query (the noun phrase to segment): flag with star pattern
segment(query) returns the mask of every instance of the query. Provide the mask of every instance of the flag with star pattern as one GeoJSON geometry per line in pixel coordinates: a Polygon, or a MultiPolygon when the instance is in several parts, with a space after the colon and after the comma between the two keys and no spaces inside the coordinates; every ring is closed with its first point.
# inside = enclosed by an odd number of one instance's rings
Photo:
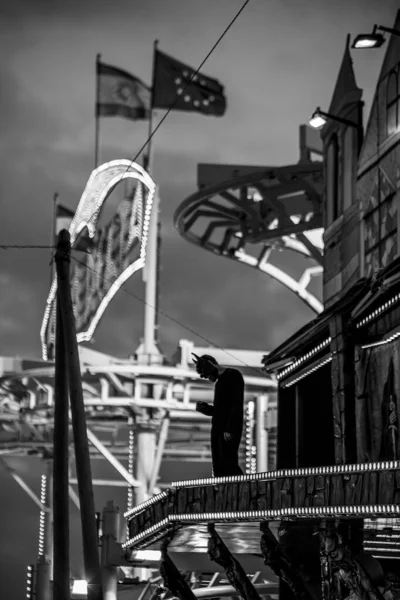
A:
{"type": "Polygon", "coordinates": [[[119,116],[133,120],[139,120],[148,119],[150,115],[150,90],[141,80],[127,72],[115,67],[98,62],[97,65],[98,89],[98,100],[96,106],[96,116],[119,116]]]}
{"type": "Polygon", "coordinates": [[[152,100],[152,108],[162,108],[174,110],[197,112],[208,115],[221,116],[226,112],[226,99],[224,93],[224,88],[217,80],[200,73],[196,73],[194,69],[159,51],[156,51],[152,100]]]}

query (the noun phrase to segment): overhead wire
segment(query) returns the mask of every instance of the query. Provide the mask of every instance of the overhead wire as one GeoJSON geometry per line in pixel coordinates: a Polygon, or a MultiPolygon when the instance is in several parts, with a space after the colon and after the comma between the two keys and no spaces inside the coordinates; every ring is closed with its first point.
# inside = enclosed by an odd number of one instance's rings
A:
{"type": "MultiPolygon", "coordinates": [[[[199,73],[202,68],[211,55],[230,29],[249,3],[251,0],[245,0],[242,6],[231,20],[219,37],[195,71],[192,74],[188,80],[183,86],[181,92],[177,94],[175,99],[153,131],[150,133],[145,142],[130,162],[125,171],[126,174],[136,161],[148,145],[162,125],[170,113],[175,107],[180,97],[184,95],[185,91],[199,73]]],[[[87,221],[89,222],[98,214],[96,213],[87,221]]]]}
{"type": "MultiPolygon", "coordinates": [[[[150,307],[156,309],[158,313],[204,341],[211,346],[223,352],[223,353],[239,362],[245,367],[250,369],[265,378],[266,374],[258,368],[250,366],[245,362],[215,343],[193,329],[167,313],[151,305],[143,298],[121,287],[120,290],[137,300],[150,307]]],[[[98,276],[102,275],[98,271],[75,257],[70,258],[98,276]]]]}
{"type": "Polygon", "coordinates": [[[175,107],[181,96],[183,96],[186,90],[191,83],[197,76],[200,70],[233,25],[250,1],[251,0],[245,0],[244,4],[241,7],[214,44],[201,63],[193,73],[185,85],[184,84],[180,93],[176,97],[174,101],[158,124],[149,136],[136,155],[131,161],[131,165],[127,169],[127,171],[130,167],[137,159],[150,142],[170,113],[175,107]]]}
{"type": "MultiPolygon", "coordinates": [[[[163,117],[148,137],[133,159],[131,159],[130,164],[125,171],[127,171],[138,158],[148,145],[170,113],[175,107],[179,99],[185,92],[187,88],[195,78],[206,62],[219,44],[247,6],[251,0],[245,0],[242,6],[231,20],[200,64],[183,87],[181,92],[176,96],[175,100],[165,113],[163,117]]],[[[199,333],[158,308],[158,313],[204,341],[215,348],[221,350],[227,355],[241,363],[246,367],[265,377],[265,373],[256,368],[249,365],[199,333]]],[[[0,245],[0,249],[6,250],[9,249],[56,249],[56,246],[46,245],[0,245]]],[[[123,288],[119,288],[125,293],[146,305],[150,306],[144,299],[123,288]]],[[[72,259],[97,275],[101,275],[97,271],[75,257],[71,257],[72,259]]],[[[90,254],[90,251],[78,250],[90,254]]]]}

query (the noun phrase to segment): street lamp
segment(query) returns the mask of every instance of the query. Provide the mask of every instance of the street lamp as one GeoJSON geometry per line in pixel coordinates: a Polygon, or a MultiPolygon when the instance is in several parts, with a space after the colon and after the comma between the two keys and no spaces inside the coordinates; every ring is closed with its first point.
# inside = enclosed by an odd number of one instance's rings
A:
{"type": "Polygon", "coordinates": [[[400,31],[382,26],[378,25],[374,25],[372,33],[368,34],[359,34],[354,40],[351,47],[355,49],[361,49],[378,48],[384,44],[385,39],[382,33],[378,33],[378,29],[380,31],[398,36],[400,36],[400,31]]]}
{"type": "Polygon", "coordinates": [[[309,122],[310,126],[316,129],[321,129],[326,123],[328,119],[336,121],[355,128],[359,129],[360,126],[355,122],[323,111],[318,107],[314,112],[309,122]]]}

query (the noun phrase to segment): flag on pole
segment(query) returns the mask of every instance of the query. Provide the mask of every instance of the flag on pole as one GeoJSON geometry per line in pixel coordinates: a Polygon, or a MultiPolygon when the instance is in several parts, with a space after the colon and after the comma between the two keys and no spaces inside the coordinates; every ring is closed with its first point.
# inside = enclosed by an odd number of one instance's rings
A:
{"type": "Polygon", "coordinates": [[[98,89],[96,111],[96,116],[119,116],[133,120],[139,120],[148,119],[150,115],[150,90],[141,80],[127,72],[115,67],[98,62],[97,65],[98,89]]]}
{"type": "Polygon", "coordinates": [[[153,80],[152,108],[162,108],[183,111],[197,112],[208,115],[221,116],[226,112],[226,99],[224,93],[224,88],[217,80],[200,73],[194,74],[196,70],[157,50],[156,53],[153,80]]]}
{"type": "Polygon", "coordinates": [[[63,228],[68,230],[76,212],[64,206],[57,203],[56,208],[55,231],[55,235],[57,236],[63,228]]]}

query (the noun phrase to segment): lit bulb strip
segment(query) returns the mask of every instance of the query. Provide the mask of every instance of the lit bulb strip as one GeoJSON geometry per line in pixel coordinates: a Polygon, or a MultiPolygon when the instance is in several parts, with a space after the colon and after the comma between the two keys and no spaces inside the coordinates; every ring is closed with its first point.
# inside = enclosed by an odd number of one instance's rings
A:
{"type": "Polygon", "coordinates": [[[400,505],[365,505],[355,506],[342,505],[336,506],[293,507],[280,509],[249,511],[237,511],[179,514],[172,514],[126,541],[121,547],[125,549],[134,546],[157,533],[158,540],[162,535],[161,530],[177,523],[238,522],[242,521],[247,522],[267,520],[275,520],[299,518],[334,517],[359,517],[381,515],[396,517],[400,514],[400,505]]]}
{"type": "Polygon", "coordinates": [[[266,510],[205,513],[175,514],[169,516],[170,522],[197,522],[201,521],[205,522],[214,521],[256,521],[264,519],[276,520],[291,517],[302,518],[306,518],[318,516],[335,516],[372,515],[381,514],[395,516],[400,515],[400,505],[366,505],[354,506],[342,505],[340,506],[292,507],[288,508],[266,510]]]}
{"type": "MultiPolygon", "coordinates": [[[[38,554],[38,558],[39,557],[43,556],[44,550],[45,527],[46,523],[46,514],[44,511],[40,511],[39,526],[38,554]]],[[[42,474],[41,478],[40,499],[42,504],[46,506],[47,494],[47,478],[45,474],[42,474]]]]}
{"type": "Polygon", "coordinates": [[[162,529],[167,526],[168,526],[170,521],[169,518],[166,518],[133,537],[128,540],[121,545],[123,549],[127,548],[144,539],[150,535],[154,533],[158,533],[162,529]]]}
{"type": "Polygon", "coordinates": [[[356,328],[359,329],[378,317],[381,314],[392,306],[400,301],[400,293],[397,294],[366,316],[356,323],[356,328]]]}
{"type": "Polygon", "coordinates": [[[303,379],[332,361],[332,356],[328,356],[327,358],[320,361],[315,364],[308,369],[303,372],[298,376],[290,380],[286,383],[282,385],[283,388],[287,388],[294,385],[303,379]]]}
{"type": "Polygon", "coordinates": [[[246,416],[246,432],[245,436],[246,452],[246,473],[253,473],[257,470],[254,467],[254,461],[252,461],[253,440],[254,428],[254,419],[255,405],[254,401],[249,401],[247,405],[246,416]]]}
{"type": "Polygon", "coordinates": [[[148,508],[148,507],[169,496],[169,492],[166,490],[156,495],[137,506],[134,507],[124,513],[124,518],[129,518],[136,514],[141,512],[148,508]]]}
{"type": "Polygon", "coordinates": [[[331,337],[330,336],[311,350],[292,363],[287,367],[278,373],[275,377],[279,380],[286,376],[293,371],[299,366],[320,352],[325,348],[329,346],[331,342],[331,337]]]}
{"type": "MultiPolygon", "coordinates": [[[[148,234],[153,202],[156,190],[156,185],[148,173],[139,165],[126,159],[118,159],[104,164],[94,170],[90,176],[69,228],[71,246],[72,248],[80,232],[87,226],[90,239],[95,236],[97,222],[102,206],[116,185],[124,179],[132,178],[144,185],[148,190],[141,235],[140,258],[125,269],[110,287],[98,308],[87,331],[79,334],[78,342],[89,341],[93,335],[94,331],[106,308],[120,287],[134,272],[143,267],[145,263],[148,234]]],[[[47,345],[46,334],[57,292],[57,278],[55,274],[52,282],[46,305],[40,333],[43,359],[47,361],[47,345]]]]}
{"type": "Polygon", "coordinates": [[[213,485],[228,483],[233,483],[274,480],[282,478],[293,477],[301,477],[325,475],[348,474],[355,474],[365,472],[395,470],[400,469],[400,461],[379,461],[381,462],[348,464],[342,464],[330,466],[289,469],[284,469],[249,475],[240,475],[211,478],[177,481],[171,483],[171,488],[177,488],[213,485]]]}
{"type": "Polygon", "coordinates": [[[392,342],[400,337],[400,330],[398,330],[391,334],[392,335],[385,336],[382,340],[368,344],[365,344],[361,345],[361,349],[366,349],[380,346],[388,344],[392,342]]]}
{"type": "MultiPolygon", "coordinates": [[[[134,473],[134,430],[131,426],[129,430],[128,451],[128,471],[133,479],[134,473]]],[[[127,493],[127,510],[125,515],[129,513],[133,506],[133,489],[129,485],[127,493]]]]}
{"type": "Polygon", "coordinates": [[[26,583],[26,598],[27,600],[31,600],[33,596],[33,568],[32,564],[27,566],[26,583]]]}

